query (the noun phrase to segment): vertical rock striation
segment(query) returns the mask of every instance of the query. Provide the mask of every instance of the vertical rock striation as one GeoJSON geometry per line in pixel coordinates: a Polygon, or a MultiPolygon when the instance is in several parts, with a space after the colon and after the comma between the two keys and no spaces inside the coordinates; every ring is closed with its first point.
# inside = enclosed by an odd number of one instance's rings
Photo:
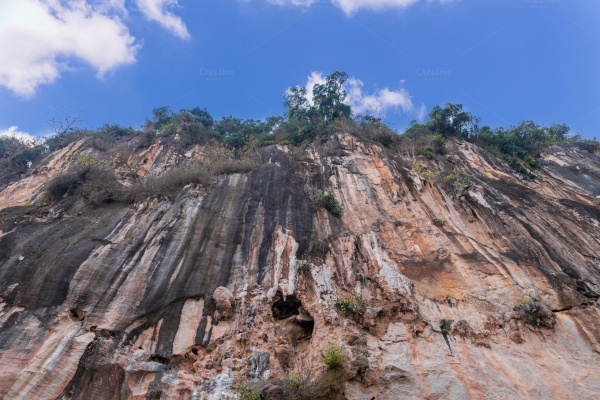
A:
{"type": "MultiPolygon", "coordinates": [[[[233,399],[242,380],[264,380],[296,371],[314,375],[322,369],[321,352],[330,344],[343,344],[347,357],[345,399],[564,398],[593,399],[600,397],[600,156],[571,148],[552,147],[543,154],[544,170],[536,181],[523,181],[502,163],[470,143],[452,142],[445,162],[411,159],[342,133],[304,150],[277,145],[261,150],[259,165],[250,172],[222,175],[209,186],[187,186],[172,200],[156,198],[130,205],[116,203],[96,207],[68,198],[53,206],[24,206],[39,194],[45,182],[60,171],[81,144],[49,156],[49,169],[7,186],[0,196],[0,396],[10,399],[233,399]],[[410,167],[415,162],[437,171],[448,164],[470,176],[474,184],[460,190],[426,180],[410,167]],[[341,312],[334,303],[358,293],[365,302],[364,314],[353,316],[341,312]],[[320,193],[332,193],[345,209],[341,219],[314,204],[320,193]]],[[[131,158],[149,171],[173,168],[181,162],[167,149],[157,146],[131,158]]],[[[200,150],[189,157],[203,157],[200,150]]]]}

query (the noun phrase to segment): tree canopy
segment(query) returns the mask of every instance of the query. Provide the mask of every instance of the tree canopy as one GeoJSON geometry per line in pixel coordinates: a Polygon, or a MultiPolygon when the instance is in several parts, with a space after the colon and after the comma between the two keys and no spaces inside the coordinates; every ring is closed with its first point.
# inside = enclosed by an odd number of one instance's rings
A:
{"type": "Polygon", "coordinates": [[[469,141],[484,148],[496,156],[505,160],[518,172],[533,179],[536,175],[531,171],[539,168],[539,164],[536,160],[542,149],[554,144],[579,140],[579,136],[570,135],[570,130],[565,124],[557,124],[549,126],[541,126],[531,121],[524,121],[515,126],[492,128],[488,126],[479,127],[480,119],[463,110],[462,104],[447,104],[442,108],[436,105],[431,111],[427,120],[421,124],[413,122],[404,135],[414,141],[419,141],[423,143],[422,152],[432,156],[436,153],[444,153],[443,141],[438,140],[453,137],[469,141]],[[427,148],[431,148],[431,152],[427,148]]]}
{"type": "Polygon", "coordinates": [[[338,71],[326,77],[325,82],[315,85],[310,94],[304,86],[292,86],[285,95],[284,105],[287,110],[285,115],[269,117],[263,120],[243,119],[232,116],[224,116],[217,120],[205,109],[198,107],[175,112],[167,106],[155,108],[141,131],[116,125],[105,125],[94,131],[79,128],[81,117],[68,115],[62,120],[51,120],[54,135],[32,146],[24,143],[15,138],[0,138],[0,162],[4,167],[20,173],[25,172],[32,163],[48,152],[56,150],[84,137],[94,137],[99,147],[119,141],[138,137],[136,146],[149,146],[157,137],[175,137],[182,147],[216,141],[231,149],[238,155],[255,148],[275,144],[308,145],[317,138],[341,129],[379,143],[386,147],[398,149],[403,146],[411,146],[417,150],[412,153],[431,158],[446,153],[446,139],[453,138],[473,142],[499,157],[525,176],[534,177],[533,170],[540,167],[537,159],[542,149],[554,144],[578,140],[579,136],[571,136],[569,128],[562,124],[542,126],[530,121],[524,121],[515,126],[492,128],[488,126],[480,126],[480,119],[463,109],[463,105],[448,103],[444,107],[434,106],[426,120],[421,123],[413,121],[403,135],[398,135],[382,119],[371,116],[354,116],[344,87],[349,75],[338,71]]]}

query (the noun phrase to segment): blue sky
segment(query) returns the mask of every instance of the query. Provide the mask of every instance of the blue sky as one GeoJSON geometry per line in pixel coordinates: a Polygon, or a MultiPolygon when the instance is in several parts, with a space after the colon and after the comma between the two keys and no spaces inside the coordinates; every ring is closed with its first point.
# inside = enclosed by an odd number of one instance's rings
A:
{"type": "Polygon", "coordinates": [[[399,132],[437,104],[460,103],[490,126],[506,126],[530,119],[542,124],[565,123],[576,133],[595,138],[600,121],[600,2],[584,0],[313,0],[2,0],[0,7],[0,131],[28,133],[37,136],[49,133],[48,119],[81,112],[87,128],[96,128],[107,122],[138,127],[156,106],[170,105],[173,110],[205,106],[216,118],[225,115],[259,119],[284,112],[283,95],[288,86],[313,82],[334,71],[346,71],[352,78],[352,106],[357,112],[382,114],[399,132]]]}

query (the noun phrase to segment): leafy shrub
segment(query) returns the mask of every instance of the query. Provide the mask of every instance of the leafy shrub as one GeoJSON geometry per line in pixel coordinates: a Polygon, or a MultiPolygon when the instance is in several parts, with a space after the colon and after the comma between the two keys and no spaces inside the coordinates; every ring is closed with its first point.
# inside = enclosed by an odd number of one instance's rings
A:
{"type": "Polygon", "coordinates": [[[92,204],[96,205],[107,202],[118,201],[120,198],[122,186],[118,181],[117,177],[112,170],[104,166],[99,165],[99,159],[87,152],[81,154],[77,157],[76,161],[65,174],[59,175],[48,183],[45,188],[45,195],[50,200],[57,200],[67,195],[79,193],[92,204]]]}
{"type": "Polygon", "coordinates": [[[259,393],[261,397],[254,397],[263,400],[329,400],[337,398],[342,393],[345,371],[342,367],[338,369],[329,369],[321,373],[315,378],[308,375],[303,375],[296,373],[289,374],[282,378],[276,378],[253,384],[253,389],[245,389],[245,393],[259,393]]]}
{"type": "Polygon", "coordinates": [[[307,117],[303,120],[296,118],[290,118],[285,121],[278,127],[277,132],[278,136],[282,138],[281,141],[286,141],[293,145],[299,146],[308,145],[317,137],[319,133],[323,131],[326,125],[324,122],[316,121],[307,117]]]}
{"type": "Polygon", "coordinates": [[[196,107],[187,111],[196,118],[205,128],[209,128],[213,126],[214,122],[214,119],[206,109],[200,109],[199,107],[196,107]]]}
{"type": "Polygon", "coordinates": [[[343,213],[343,207],[335,198],[332,194],[320,194],[316,200],[316,205],[324,208],[332,214],[337,217],[341,217],[343,213]]]}
{"type": "Polygon", "coordinates": [[[152,110],[153,117],[152,121],[154,128],[158,130],[162,128],[166,124],[170,123],[173,117],[173,113],[169,106],[164,106],[162,107],[156,108],[152,110]]]}
{"type": "Polygon", "coordinates": [[[72,168],[76,170],[82,172],[90,169],[98,165],[99,161],[98,157],[97,157],[92,154],[88,152],[78,154],[76,158],[75,163],[72,168]]]}
{"type": "Polygon", "coordinates": [[[248,158],[237,159],[227,158],[221,158],[216,160],[209,160],[188,164],[171,170],[161,175],[147,177],[135,183],[124,190],[124,194],[122,200],[128,202],[140,201],[149,198],[158,197],[171,198],[178,194],[179,190],[189,184],[209,185],[218,175],[249,172],[256,166],[256,162],[252,159],[248,158]]]}
{"type": "Polygon", "coordinates": [[[340,298],[336,299],[334,304],[336,308],[337,308],[345,314],[357,317],[363,316],[366,311],[366,302],[363,297],[361,293],[353,293],[350,298],[345,300],[340,298]]]}
{"type": "Polygon", "coordinates": [[[123,127],[119,125],[115,124],[104,124],[98,131],[98,135],[105,136],[110,138],[119,140],[124,138],[129,137],[138,133],[133,128],[129,127],[123,127]]]}
{"type": "Polygon", "coordinates": [[[508,164],[518,173],[526,177],[526,178],[533,179],[538,178],[536,177],[538,176],[533,173],[520,162],[518,158],[514,157],[510,157],[508,160],[508,164]]]}
{"type": "Polygon", "coordinates": [[[432,160],[436,154],[444,155],[447,154],[446,144],[446,140],[440,133],[433,133],[425,124],[419,124],[414,121],[412,121],[410,126],[400,138],[401,146],[405,153],[414,158],[418,154],[423,155],[432,160]]]}
{"type": "Polygon", "coordinates": [[[149,176],[139,180],[128,186],[121,186],[115,173],[107,167],[98,165],[98,159],[86,153],[79,157],[78,161],[68,172],[57,177],[47,184],[45,192],[49,200],[57,200],[67,195],[79,194],[95,205],[112,202],[134,202],[156,197],[171,198],[178,194],[179,190],[189,184],[209,185],[218,175],[248,172],[256,166],[256,162],[251,158],[234,159],[225,157],[215,160],[188,164],[171,170],[161,175],[149,176]]]}
{"type": "Polygon", "coordinates": [[[69,172],[71,173],[62,174],[48,182],[45,188],[45,192],[47,196],[50,200],[57,200],[68,194],[72,194],[76,188],[80,186],[81,182],[81,178],[79,174],[74,172],[69,172]]]}
{"type": "Polygon", "coordinates": [[[363,139],[372,140],[379,143],[388,148],[392,148],[400,143],[399,135],[388,126],[384,122],[382,118],[370,116],[358,116],[355,121],[354,127],[350,126],[346,129],[363,139]]]}
{"type": "Polygon", "coordinates": [[[236,155],[241,154],[242,150],[258,146],[266,146],[274,142],[274,136],[272,132],[276,126],[280,125],[283,119],[282,117],[268,117],[265,121],[251,120],[243,120],[230,116],[225,116],[216,122],[207,111],[197,107],[192,109],[182,109],[176,114],[167,107],[161,107],[153,110],[153,118],[146,122],[145,132],[157,132],[162,136],[178,136],[181,144],[185,147],[197,144],[206,144],[212,141],[219,142],[236,151],[236,155]]]}
{"type": "Polygon", "coordinates": [[[189,184],[201,184],[205,185],[211,182],[214,176],[209,166],[201,163],[193,163],[169,171],[161,175],[147,177],[135,183],[126,189],[122,200],[128,202],[133,202],[158,197],[171,198],[177,194],[181,188],[189,184]]]}
{"type": "Polygon", "coordinates": [[[523,298],[521,302],[516,305],[513,310],[518,318],[525,318],[532,326],[543,326],[551,328],[555,325],[555,314],[544,304],[532,297],[527,295],[523,298]]]}
{"type": "Polygon", "coordinates": [[[447,154],[446,143],[445,139],[441,134],[437,134],[430,138],[432,145],[433,148],[436,154],[444,155],[447,154]]]}
{"type": "Polygon", "coordinates": [[[458,194],[462,194],[464,190],[474,185],[474,181],[469,176],[458,170],[454,169],[452,173],[444,178],[444,184],[446,188],[458,194]]]}
{"type": "Polygon", "coordinates": [[[175,123],[169,123],[162,126],[161,131],[160,130],[161,135],[168,136],[174,135],[176,134],[178,129],[178,125],[175,123]]]}
{"type": "Polygon", "coordinates": [[[429,159],[433,159],[435,155],[435,153],[432,147],[430,146],[426,146],[422,148],[421,149],[419,153],[419,154],[424,156],[429,159]]]}
{"type": "Polygon", "coordinates": [[[109,169],[105,167],[94,166],[78,171],[70,171],[55,178],[48,183],[45,188],[45,197],[52,201],[58,200],[66,195],[72,195],[78,192],[92,204],[96,205],[120,200],[122,186],[119,182],[115,174],[109,169]]]}
{"type": "Polygon", "coordinates": [[[541,165],[530,155],[526,155],[524,158],[524,164],[527,168],[532,169],[540,169],[541,167],[541,165]]]}
{"type": "MultiPolygon", "coordinates": [[[[428,119],[425,123],[420,124],[413,121],[403,135],[421,147],[430,146],[434,153],[444,154],[446,150],[443,144],[444,138],[454,137],[472,142],[487,150],[491,153],[507,162],[519,173],[530,179],[535,179],[536,175],[530,170],[542,168],[536,159],[542,149],[554,144],[578,141],[581,137],[569,135],[569,128],[565,125],[540,126],[531,121],[523,121],[519,125],[507,128],[499,128],[493,129],[488,126],[479,127],[479,119],[462,109],[462,104],[449,104],[443,107],[435,106],[430,113],[428,119]]],[[[423,156],[431,157],[430,150],[425,148],[423,156]]]]}
{"type": "Polygon", "coordinates": [[[293,390],[297,390],[302,387],[305,381],[305,379],[304,379],[298,375],[294,374],[293,374],[286,376],[284,379],[284,386],[288,389],[293,390]]]}
{"type": "Polygon", "coordinates": [[[319,380],[311,380],[309,377],[301,376],[297,374],[290,374],[283,378],[282,382],[283,390],[283,399],[296,400],[314,400],[318,399],[321,393],[320,384],[319,380]]]}
{"type": "Polygon", "coordinates": [[[304,86],[294,86],[288,90],[284,104],[288,110],[286,120],[282,121],[277,130],[278,135],[290,140],[294,145],[306,145],[310,143],[318,136],[327,132],[326,128],[333,122],[343,120],[350,121],[352,114],[351,107],[344,102],[347,94],[343,87],[348,77],[345,72],[336,72],[326,77],[325,83],[315,85],[312,93],[308,93],[304,86]],[[310,96],[312,103],[308,101],[310,96]]]}
{"type": "Polygon", "coordinates": [[[240,173],[244,173],[249,172],[254,169],[257,165],[256,161],[251,158],[233,159],[229,158],[225,158],[219,160],[211,165],[212,171],[215,175],[227,174],[240,173]]]}
{"type": "Polygon", "coordinates": [[[466,139],[473,135],[478,129],[478,125],[479,119],[468,112],[462,110],[462,104],[456,104],[448,103],[442,108],[436,105],[431,111],[428,120],[426,124],[431,132],[442,135],[444,137],[448,137],[452,136],[466,139]]]}
{"type": "Polygon", "coordinates": [[[42,146],[38,144],[20,140],[14,137],[0,137],[0,177],[9,172],[13,172],[14,176],[26,172],[33,163],[40,159],[41,156],[48,151],[42,146]]]}
{"type": "Polygon", "coordinates": [[[245,382],[239,387],[238,392],[239,396],[239,400],[261,400],[263,399],[260,388],[255,384],[245,382]]]}
{"type": "Polygon", "coordinates": [[[82,196],[88,200],[91,204],[96,205],[103,203],[109,203],[120,200],[123,186],[118,182],[118,178],[113,171],[105,167],[92,167],[85,176],[82,183],[81,190],[82,196]]]}
{"type": "Polygon", "coordinates": [[[412,170],[416,172],[422,179],[428,182],[432,183],[436,182],[439,178],[440,173],[438,171],[434,171],[423,165],[419,163],[414,163],[412,166],[412,170]]]}
{"type": "Polygon", "coordinates": [[[519,173],[530,179],[535,179],[536,175],[530,170],[542,168],[535,158],[539,156],[540,150],[553,144],[575,142],[581,137],[569,135],[569,128],[565,125],[540,126],[531,121],[524,121],[515,127],[490,129],[490,127],[484,126],[470,138],[470,140],[497,156],[503,159],[519,173]]]}
{"type": "Polygon", "coordinates": [[[286,139],[281,139],[279,142],[279,144],[285,146],[289,146],[295,144],[292,141],[292,140],[285,138],[286,139]]]}
{"type": "Polygon", "coordinates": [[[316,377],[295,373],[289,374],[281,378],[273,378],[267,381],[263,381],[254,383],[250,382],[246,382],[241,385],[238,390],[239,400],[328,400],[336,398],[342,393],[344,387],[343,384],[346,371],[344,365],[348,358],[342,355],[344,349],[343,345],[337,346],[330,343],[327,350],[321,353],[322,359],[326,369],[316,377]]]}
{"type": "Polygon", "coordinates": [[[4,158],[10,155],[15,153],[17,148],[24,148],[26,145],[16,138],[4,137],[0,137],[0,159],[4,158]]]}
{"type": "Polygon", "coordinates": [[[329,344],[328,348],[325,352],[321,353],[322,359],[325,365],[327,370],[340,370],[344,369],[344,364],[348,358],[342,355],[344,349],[344,345],[337,346],[333,344],[329,344]]]}

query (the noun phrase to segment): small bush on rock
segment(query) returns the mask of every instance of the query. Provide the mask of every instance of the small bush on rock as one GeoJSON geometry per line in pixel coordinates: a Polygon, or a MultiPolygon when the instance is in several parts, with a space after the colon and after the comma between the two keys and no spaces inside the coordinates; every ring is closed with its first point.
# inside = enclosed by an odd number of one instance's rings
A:
{"type": "Polygon", "coordinates": [[[245,382],[240,387],[238,390],[239,398],[241,400],[262,400],[263,398],[260,390],[256,384],[249,383],[245,382]]]}
{"type": "Polygon", "coordinates": [[[45,197],[51,200],[58,200],[64,196],[79,193],[91,203],[95,205],[112,202],[118,200],[122,187],[113,171],[107,167],[99,165],[97,158],[86,153],[79,157],[76,164],[71,167],[67,173],[58,176],[50,181],[45,188],[45,197]]]}
{"type": "Polygon", "coordinates": [[[474,181],[467,175],[456,169],[454,169],[453,172],[444,178],[444,187],[452,192],[458,194],[462,194],[465,190],[474,185],[474,181]]]}
{"type": "Polygon", "coordinates": [[[75,173],[65,173],[67,174],[60,175],[50,181],[47,185],[45,189],[45,193],[47,197],[52,200],[56,200],[74,191],[80,184],[80,179],[79,174],[75,173]]]}
{"type": "Polygon", "coordinates": [[[419,163],[414,163],[411,167],[412,170],[418,174],[420,178],[428,182],[433,183],[437,181],[438,181],[440,173],[437,171],[432,170],[425,166],[419,163]]]}
{"type": "Polygon", "coordinates": [[[343,209],[342,205],[338,202],[332,194],[322,194],[317,197],[316,202],[317,205],[326,209],[332,214],[337,217],[341,217],[343,213],[343,209]]]}
{"type": "Polygon", "coordinates": [[[513,309],[517,318],[525,318],[532,326],[542,326],[552,328],[556,321],[555,314],[549,309],[550,308],[533,297],[526,295],[521,302],[516,305],[513,309]]]}
{"type": "Polygon", "coordinates": [[[361,293],[353,293],[349,299],[342,299],[338,298],[333,305],[345,314],[348,315],[360,317],[366,312],[366,302],[363,297],[361,293]]]}
{"type": "Polygon", "coordinates": [[[307,377],[301,376],[297,374],[289,374],[282,380],[283,392],[283,398],[293,400],[309,400],[318,399],[320,391],[319,384],[319,380],[312,380],[307,377]]]}
{"type": "Polygon", "coordinates": [[[419,153],[419,154],[424,156],[429,159],[433,159],[435,157],[435,153],[432,147],[430,146],[424,146],[426,147],[422,147],[419,153]]]}
{"type": "Polygon", "coordinates": [[[120,200],[119,199],[122,186],[118,181],[118,179],[114,172],[108,168],[102,167],[95,167],[89,170],[82,185],[82,194],[91,204],[96,205],[103,203],[109,203],[120,200]]]}
{"type": "Polygon", "coordinates": [[[328,370],[340,370],[344,368],[344,364],[348,358],[342,355],[344,349],[343,345],[338,346],[330,344],[326,352],[321,353],[323,362],[328,370]]]}
{"type": "MultiPolygon", "coordinates": [[[[276,378],[254,384],[255,390],[259,390],[260,396],[256,399],[265,400],[327,400],[338,399],[343,389],[345,370],[341,369],[325,370],[315,378],[308,375],[293,373],[281,378],[276,378]]],[[[248,397],[248,399],[255,400],[255,398],[248,397]]]]}

